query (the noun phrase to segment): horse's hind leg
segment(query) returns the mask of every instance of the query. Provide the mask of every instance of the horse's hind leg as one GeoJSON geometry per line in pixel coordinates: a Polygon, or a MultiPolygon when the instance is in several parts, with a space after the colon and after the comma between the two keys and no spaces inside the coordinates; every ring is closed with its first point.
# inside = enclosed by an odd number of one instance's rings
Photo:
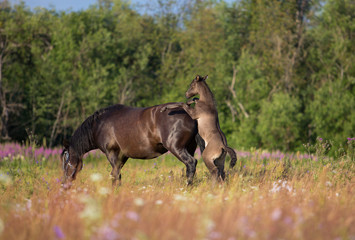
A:
{"type": "Polygon", "coordinates": [[[193,181],[194,176],[196,171],[197,160],[192,156],[191,156],[187,150],[188,149],[182,148],[184,149],[170,149],[170,152],[175,155],[178,159],[186,165],[186,171],[187,181],[188,185],[191,185],[193,181]]]}

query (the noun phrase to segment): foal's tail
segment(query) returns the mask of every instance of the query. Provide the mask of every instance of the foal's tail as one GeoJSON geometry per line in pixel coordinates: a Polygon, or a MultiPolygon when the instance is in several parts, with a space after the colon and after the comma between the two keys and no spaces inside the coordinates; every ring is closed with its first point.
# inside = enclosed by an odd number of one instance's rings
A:
{"type": "Polygon", "coordinates": [[[235,150],[231,148],[227,146],[226,145],[225,149],[230,156],[231,158],[230,164],[229,166],[231,170],[236,164],[237,160],[237,156],[235,151],[233,151],[235,150]]]}

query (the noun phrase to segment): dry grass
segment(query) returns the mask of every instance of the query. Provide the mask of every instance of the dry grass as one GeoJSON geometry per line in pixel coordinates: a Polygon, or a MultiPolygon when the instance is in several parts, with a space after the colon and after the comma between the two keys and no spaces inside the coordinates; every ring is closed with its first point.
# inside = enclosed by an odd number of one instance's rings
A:
{"type": "Polygon", "coordinates": [[[0,239],[153,239],[313,239],[355,239],[354,161],[345,158],[324,164],[307,160],[288,162],[271,159],[261,161],[252,157],[239,160],[237,172],[231,174],[224,185],[211,186],[206,167],[199,161],[194,187],[187,187],[183,176],[184,165],[169,156],[150,161],[130,160],[123,170],[123,186],[112,191],[109,178],[110,167],[107,161],[102,158],[87,161],[73,188],[68,191],[63,191],[58,183],[61,173],[59,163],[49,160],[46,165],[26,164],[2,165],[2,171],[10,171],[10,180],[1,182],[0,229],[0,239]]]}

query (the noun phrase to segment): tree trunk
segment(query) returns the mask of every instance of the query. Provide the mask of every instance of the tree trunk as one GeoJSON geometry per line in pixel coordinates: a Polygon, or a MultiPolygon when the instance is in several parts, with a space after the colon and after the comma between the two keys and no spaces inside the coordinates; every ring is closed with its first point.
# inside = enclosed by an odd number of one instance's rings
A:
{"type": "Polygon", "coordinates": [[[2,111],[1,112],[1,120],[0,125],[1,137],[0,135],[1,140],[9,140],[7,125],[8,124],[9,112],[7,105],[5,92],[3,88],[2,75],[3,58],[3,54],[5,46],[5,43],[1,41],[0,65],[0,98],[2,111]]]}
{"type": "Polygon", "coordinates": [[[61,99],[60,105],[57,112],[56,119],[53,125],[51,134],[50,138],[50,142],[49,147],[52,147],[54,142],[55,137],[56,139],[57,134],[56,132],[58,123],[60,118],[64,102],[64,92],[61,99]]]}

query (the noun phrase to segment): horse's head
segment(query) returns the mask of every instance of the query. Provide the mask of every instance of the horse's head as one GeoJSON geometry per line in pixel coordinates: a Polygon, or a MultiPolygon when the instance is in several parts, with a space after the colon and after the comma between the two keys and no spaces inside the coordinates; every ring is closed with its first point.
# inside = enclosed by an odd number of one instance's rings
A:
{"type": "Polygon", "coordinates": [[[64,174],[64,178],[62,184],[63,188],[68,188],[71,186],[71,182],[75,179],[77,174],[82,168],[82,161],[81,157],[77,154],[76,153],[69,143],[65,141],[63,144],[64,148],[61,155],[62,167],[64,174]]]}
{"type": "Polygon", "coordinates": [[[202,77],[198,75],[193,80],[190,85],[189,89],[187,90],[185,94],[186,98],[190,98],[196,95],[200,94],[200,89],[201,85],[208,77],[208,75],[204,76],[206,77],[202,77]]]}

